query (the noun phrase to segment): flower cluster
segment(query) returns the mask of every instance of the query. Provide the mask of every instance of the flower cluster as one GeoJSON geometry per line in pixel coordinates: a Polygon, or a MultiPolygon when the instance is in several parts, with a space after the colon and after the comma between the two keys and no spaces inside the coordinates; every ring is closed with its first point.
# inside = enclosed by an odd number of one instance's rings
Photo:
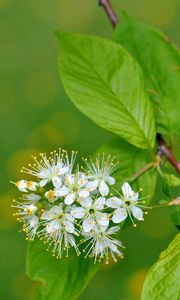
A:
{"type": "Polygon", "coordinates": [[[69,248],[74,248],[78,256],[82,248],[86,256],[94,257],[95,262],[105,258],[107,263],[110,256],[115,262],[117,256],[121,257],[123,256],[120,250],[123,246],[119,240],[113,237],[120,229],[119,224],[129,216],[135,226],[133,219],[143,220],[143,214],[141,200],[138,193],[135,193],[127,182],[123,184],[121,193],[111,187],[115,184],[115,180],[112,175],[116,168],[116,165],[110,156],[105,157],[105,155],[97,156],[95,160],[91,159],[84,159],[84,167],[75,166],[76,152],[72,151],[70,157],[66,150],[53,151],[48,158],[46,154],[40,154],[40,161],[34,156],[34,163],[27,168],[23,168],[22,171],[35,177],[34,181],[21,180],[15,183],[16,187],[23,193],[18,201],[14,200],[13,207],[17,209],[16,215],[18,221],[22,222],[22,230],[27,234],[27,239],[32,240],[36,236],[43,240],[48,244],[48,249],[52,249],[54,256],[61,258],[64,251],[68,257],[69,248]]]}

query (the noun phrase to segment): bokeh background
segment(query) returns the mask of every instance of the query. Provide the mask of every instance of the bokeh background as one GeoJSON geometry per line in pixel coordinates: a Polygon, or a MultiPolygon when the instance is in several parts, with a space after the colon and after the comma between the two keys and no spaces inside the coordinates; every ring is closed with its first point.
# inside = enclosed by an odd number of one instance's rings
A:
{"type": "MultiPolygon", "coordinates": [[[[57,66],[57,53],[58,47],[54,31],[58,29],[83,33],[96,34],[110,38],[112,33],[112,29],[103,11],[97,5],[98,0],[0,0],[0,138],[0,290],[0,299],[13,300],[32,300],[36,285],[25,276],[25,256],[27,244],[24,235],[18,233],[19,226],[12,215],[12,210],[10,205],[16,189],[8,182],[21,178],[20,167],[28,163],[32,153],[52,150],[61,146],[79,150],[80,154],[87,155],[95,150],[103,143],[110,139],[112,135],[99,128],[77,111],[65,94],[59,80],[57,66]]],[[[136,229],[128,229],[122,233],[122,239],[126,247],[126,258],[123,262],[103,267],[98,273],[80,297],[81,300],[99,299],[130,300],[139,300],[142,284],[148,269],[156,260],[159,254],[168,244],[175,234],[176,230],[171,223],[166,209],[157,209],[150,213],[143,224],[136,229]]],[[[114,0],[112,2],[119,13],[124,10],[163,30],[176,45],[180,45],[179,29],[180,23],[180,0],[114,0]]]]}

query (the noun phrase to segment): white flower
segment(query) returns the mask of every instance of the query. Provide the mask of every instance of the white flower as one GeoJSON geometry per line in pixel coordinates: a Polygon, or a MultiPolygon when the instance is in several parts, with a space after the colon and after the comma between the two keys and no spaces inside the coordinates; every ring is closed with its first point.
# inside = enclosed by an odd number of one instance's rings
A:
{"type": "MultiPolygon", "coordinates": [[[[40,154],[42,160],[38,161],[36,157],[34,157],[35,162],[33,165],[29,164],[30,168],[23,168],[22,171],[37,177],[40,179],[40,183],[39,181],[40,186],[45,186],[48,182],[52,181],[54,187],[58,188],[62,185],[61,176],[67,173],[69,169],[69,166],[64,163],[67,162],[66,155],[65,153],[60,151],[59,149],[59,153],[55,152],[56,151],[52,152],[51,153],[50,157],[47,157],[45,153],[44,154],[40,154]]],[[[68,164],[69,164],[69,160],[68,159],[68,164]]]]}
{"type": "Polygon", "coordinates": [[[38,202],[41,198],[41,196],[37,194],[31,193],[29,194],[25,194],[23,200],[29,200],[29,203],[33,202],[34,203],[38,202]]]}
{"type": "Polygon", "coordinates": [[[22,230],[27,233],[27,239],[33,240],[35,236],[37,230],[39,226],[39,219],[36,215],[36,213],[38,209],[34,204],[24,203],[19,202],[15,200],[13,201],[17,205],[13,205],[11,206],[19,210],[18,211],[18,212],[14,214],[17,218],[18,221],[23,222],[22,230]]]}
{"type": "Polygon", "coordinates": [[[115,183],[115,179],[111,176],[110,175],[114,172],[115,168],[115,166],[113,163],[113,159],[111,159],[109,155],[106,160],[105,162],[105,157],[103,154],[102,157],[97,157],[95,163],[91,158],[89,163],[88,160],[85,160],[88,170],[88,180],[89,180],[86,186],[86,187],[90,192],[95,191],[98,187],[99,193],[100,191],[101,196],[107,196],[109,192],[109,186],[107,185],[112,185],[115,183]]]}
{"type": "Polygon", "coordinates": [[[92,232],[88,233],[84,233],[85,238],[80,242],[83,243],[88,242],[88,244],[86,247],[87,252],[85,257],[90,256],[90,257],[94,257],[95,262],[100,261],[105,258],[107,264],[110,257],[116,262],[117,261],[116,256],[116,255],[122,258],[123,258],[123,255],[118,248],[123,247],[121,242],[116,239],[112,238],[111,236],[120,230],[120,226],[116,226],[109,228],[105,228],[96,226],[92,232]]]}
{"type": "Polygon", "coordinates": [[[70,205],[76,200],[80,200],[85,198],[89,196],[90,192],[87,190],[85,186],[87,182],[87,177],[81,172],[77,172],[74,174],[68,174],[64,176],[64,186],[63,186],[59,189],[57,189],[57,193],[59,196],[60,197],[65,196],[65,197],[64,201],[66,205],[70,205]]]}
{"type": "Polygon", "coordinates": [[[45,240],[45,242],[49,242],[49,249],[52,245],[53,246],[53,250],[52,250],[54,254],[57,258],[61,258],[62,256],[63,251],[66,250],[66,256],[68,256],[68,250],[70,246],[75,248],[77,254],[79,255],[79,251],[74,238],[73,235],[78,235],[76,228],[75,230],[74,222],[74,218],[68,211],[62,203],[61,205],[57,206],[53,206],[50,210],[43,213],[41,217],[41,223],[44,227],[43,229],[39,231],[39,236],[45,240]]]}
{"type": "Polygon", "coordinates": [[[18,189],[22,192],[28,192],[27,189],[27,181],[25,180],[21,180],[15,183],[15,184],[18,189]]]}
{"type": "Polygon", "coordinates": [[[79,202],[81,206],[73,206],[70,212],[75,218],[84,220],[82,221],[82,226],[84,232],[89,232],[94,229],[97,224],[100,226],[106,226],[106,228],[109,224],[109,218],[107,213],[102,212],[105,206],[105,199],[104,197],[100,197],[94,200],[92,198],[88,197],[79,201],[79,202]]]}
{"type": "Polygon", "coordinates": [[[129,216],[134,224],[133,220],[131,216],[132,215],[137,219],[141,221],[143,220],[143,212],[141,208],[137,206],[139,206],[139,202],[138,198],[139,194],[134,192],[130,186],[127,182],[125,182],[122,187],[122,191],[123,195],[122,194],[121,198],[115,197],[108,198],[106,204],[108,207],[115,208],[115,210],[113,213],[112,221],[115,223],[119,223],[126,219],[129,216]]]}
{"type": "Polygon", "coordinates": [[[50,190],[46,192],[45,191],[45,196],[48,200],[51,204],[52,203],[54,202],[58,199],[58,195],[56,191],[57,190],[50,190]]]}

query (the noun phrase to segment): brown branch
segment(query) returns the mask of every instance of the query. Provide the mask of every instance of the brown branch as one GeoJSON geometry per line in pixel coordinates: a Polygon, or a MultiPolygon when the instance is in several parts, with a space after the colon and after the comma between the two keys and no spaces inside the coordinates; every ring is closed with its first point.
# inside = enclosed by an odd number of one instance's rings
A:
{"type": "Polygon", "coordinates": [[[113,27],[115,27],[118,22],[119,19],[112,6],[110,2],[108,1],[110,0],[99,0],[99,5],[103,7],[113,27]]]}
{"type": "Polygon", "coordinates": [[[161,134],[157,134],[156,141],[157,139],[158,148],[158,152],[160,156],[163,156],[164,155],[168,160],[171,164],[172,165],[173,165],[177,172],[180,174],[180,161],[179,163],[173,154],[170,148],[167,147],[166,143],[162,137],[161,134]]]}

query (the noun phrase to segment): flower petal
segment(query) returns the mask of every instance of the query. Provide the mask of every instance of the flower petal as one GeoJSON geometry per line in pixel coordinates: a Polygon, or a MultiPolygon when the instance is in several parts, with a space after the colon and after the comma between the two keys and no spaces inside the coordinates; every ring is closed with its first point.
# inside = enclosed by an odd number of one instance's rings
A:
{"type": "Polygon", "coordinates": [[[85,213],[85,211],[83,207],[73,207],[70,212],[72,216],[78,219],[80,219],[84,217],[85,213]]]}
{"type": "Polygon", "coordinates": [[[93,228],[95,224],[95,223],[94,219],[90,216],[83,221],[83,226],[82,224],[84,232],[90,232],[93,228]]]}
{"type": "Polygon", "coordinates": [[[117,208],[113,214],[112,221],[115,223],[119,223],[126,219],[128,215],[126,209],[124,208],[119,208],[118,210],[117,208]]]}
{"type": "Polygon", "coordinates": [[[134,193],[134,192],[131,187],[127,182],[125,182],[122,187],[122,191],[125,198],[127,199],[135,194],[134,193]]]}
{"type": "Polygon", "coordinates": [[[89,194],[90,194],[88,190],[81,190],[79,193],[79,197],[81,198],[85,198],[89,196],[89,194]]]}
{"type": "Polygon", "coordinates": [[[86,185],[87,190],[89,190],[91,192],[97,189],[98,185],[98,180],[93,180],[95,181],[89,181],[86,185]]]}
{"type": "Polygon", "coordinates": [[[39,201],[41,198],[41,196],[37,194],[31,193],[30,194],[26,194],[25,197],[25,199],[35,202],[39,201]]]}
{"type": "Polygon", "coordinates": [[[43,187],[48,183],[48,179],[44,179],[40,181],[39,184],[42,188],[43,187]]]}
{"type": "Polygon", "coordinates": [[[67,195],[69,191],[69,188],[65,186],[63,186],[63,187],[57,190],[56,191],[59,197],[61,197],[67,195]]]}
{"type": "Polygon", "coordinates": [[[123,202],[120,198],[116,197],[111,197],[107,199],[106,204],[108,207],[115,208],[119,208],[122,204],[123,206],[123,202]]]}
{"type": "Polygon", "coordinates": [[[82,207],[87,208],[91,207],[92,205],[92,199],[90,197],[86,197],[88,198],[81,199],[78,201],[82,207]]]}
{"type": "Polygon", "coordinates": [[[74,224],[72,222],[68,221],[64,221],[65,228],[67,232],[72,233],[74,233],[74,224]]]}
{"type": "Polygon", "coordinates": [[[139,207],[135,206],[134,205],[131,209],[132,213],[135,218],[139,220],[143,220],[143,212],[139,207]]]}
{"type": "Polygon", "coordinates": [[[99,190],[101,195],[104,196],[108,195],[109,192],[109,188],[107,184],[102,180],[101,181],[99,185],[99,190]]]}
{"type": "Polygon", "coordinates": [[[62,182],[60,178],[61,177],[55,176],[52,178],[52,182],[55,188],[60,188],[62,184],[62,182]]]}
{"type": "Polygon", "coordinates": [[[105,202],[106,198],[104,197],[100,197],[98,198],[94,201],[94,202],[93,206],[95,210],[100,210],[104,208],[105,204],[105,202]]]}
{"type": "Polygon", "coordinates": [[[107,226],[109,223],[109,221],[108,214],[106,213],[97,212],[95,213],[96,219],[99,225],[103,226],[107,226]]]}
{"type": "Polygon", "coordinates": [[[66,196],[64,201],[66,205],[70,205],[74,202],[75,198],[75,194],[73,193],[71,193],[66,196]]]}
{"type": "Polygon", "coordinates": [[[115,227],[111,227],[107,232],[107,234],[111,235],[114,234],[120,230],[120,226],[113,226],[115,227]]]}
{"type": "Polygon", "coordinates": [[[108,183],[111,185],[115,184],[115,180],[114,177],[110,176],[108,176],[107,179],[108,183]]]}

